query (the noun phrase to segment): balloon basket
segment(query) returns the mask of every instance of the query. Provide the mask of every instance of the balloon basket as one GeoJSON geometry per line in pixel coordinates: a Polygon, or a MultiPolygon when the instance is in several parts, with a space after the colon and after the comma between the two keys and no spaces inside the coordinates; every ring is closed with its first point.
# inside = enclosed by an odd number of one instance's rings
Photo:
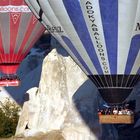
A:
{"type": "Polygon", "coordinates": [[[102,124],[130,124],[134,123],[134,115],[133,114],[131,115],[98,115],[99,117],[99,122],[102,124]]]}
{"type": "Polygon", "coordinates": [[[20,78],[19,80],[18,76],[14,75],[10,75],[9,77],[9,75],[5,75],[5,76],[0,77],[0,87],[4,87],[15,86],[19,86],[20,84],[20,78]]]}

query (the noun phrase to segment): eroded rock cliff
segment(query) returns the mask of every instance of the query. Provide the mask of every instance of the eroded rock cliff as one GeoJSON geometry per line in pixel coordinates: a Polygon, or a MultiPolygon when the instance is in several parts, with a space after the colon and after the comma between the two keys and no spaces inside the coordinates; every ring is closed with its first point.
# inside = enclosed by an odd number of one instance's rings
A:
{"type": "Polygon", "coordinates": [[[104,140],[115,139],[113,130],[113,126],[105,126],[108,130],[102,131],[102,126],[99,124],[97,114],[98,105],[103,101],[99,96],[98,92],[96,88],[79,67],[75,63],[72,59],[61,46],[59,46],[55,41],[51,43],[53,47],[51,52],[47,55],[43,62],[43,64],[40,83],[39,82],[39,87],[35,87],[31,89],[26,92],[26,99],[24,103],[23,109],[18,125],[16,135],[20,135],[21,134],[26,136],[30,136],[35,135],[39,133],[44,133],[56,131],[60,131],[65,140],[94,140],[101,139],[103,133],[107,134],[104,140]]]}

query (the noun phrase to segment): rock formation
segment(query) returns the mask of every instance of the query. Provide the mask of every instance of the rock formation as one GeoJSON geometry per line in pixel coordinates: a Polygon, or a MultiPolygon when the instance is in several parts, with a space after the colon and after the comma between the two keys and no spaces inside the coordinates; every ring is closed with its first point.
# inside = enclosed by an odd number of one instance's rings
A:
{"type": "Polygon", "coordinates": [[[101,126],[98,121],[97,112],[98,107],[103,101],[99,96],[98,92],[96,88],[79,67],[75,63],[72,59],[61,46],[56,43],[56,41],[52,41],[52,46],[54,47],[50,53],[46,57],[43,62],[43,64],[40,83],[39,82],[39,87],[35,87],[31,89],[26,92],[26,96],[27,100],[24,102],[23,109],[17,128],[16,135],[21,135],[30,136],[35,135],[39,133],[57,132],[61,132],[61,133],[65,140],[102,140],[100,139],[107,140],[115,140],[117,136],[114,132],[114,127],[109,125],[101,126]],[[103,137],[105,133],[106,137],[103,137]]]}

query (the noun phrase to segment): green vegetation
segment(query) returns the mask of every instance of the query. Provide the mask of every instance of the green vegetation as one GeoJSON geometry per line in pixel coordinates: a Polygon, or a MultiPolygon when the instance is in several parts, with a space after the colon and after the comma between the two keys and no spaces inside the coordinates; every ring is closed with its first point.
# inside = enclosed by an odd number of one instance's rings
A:
{"type": "Polygon", "coordinates": [[[18,122],[19,116],[18,114],[20,110],[20,107],[18,106],[13,102],[8,99],[6,99],[6,101],[4,103],[0,102],[0,137],[5,138],[13,136],[15,134],[16,128],[18,122]]]}

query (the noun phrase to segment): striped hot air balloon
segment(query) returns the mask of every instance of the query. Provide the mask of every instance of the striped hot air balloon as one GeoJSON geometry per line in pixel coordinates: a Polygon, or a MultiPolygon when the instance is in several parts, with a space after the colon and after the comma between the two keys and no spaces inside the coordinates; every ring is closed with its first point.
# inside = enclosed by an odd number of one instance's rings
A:
{"type": "Polygon", "coordinates": [[[133,0],[106,0],[108,1],[100,0],[35,0],[25,0],[30,7],[35,13],[45,26],[52,34],[62,45],[69,53],[77,63],[94,83],[96,85],[105,101],[111,104],[122,103],[127,97],[131,92],[133,88],[139,80],[140,66],[140,13],[140,0],[131,1],[133,0]],[[56,28],[61,26],[61,32],[57,32],[56,28]]]}
{"type": "Polygon", "coordinates": [[[0,0],[0,70],[4,75],[5,76],[0,79],[0,86],[6,86],[4,85],[10,86],[15,85],[13,86],[19,85],[19,81],[15,75],[18,68],[20,64],[25,57],[38,39],[41,36],[45,29],[43,26],[37,19],[33,14],[25,3],[24,0],[0,0]]]}

